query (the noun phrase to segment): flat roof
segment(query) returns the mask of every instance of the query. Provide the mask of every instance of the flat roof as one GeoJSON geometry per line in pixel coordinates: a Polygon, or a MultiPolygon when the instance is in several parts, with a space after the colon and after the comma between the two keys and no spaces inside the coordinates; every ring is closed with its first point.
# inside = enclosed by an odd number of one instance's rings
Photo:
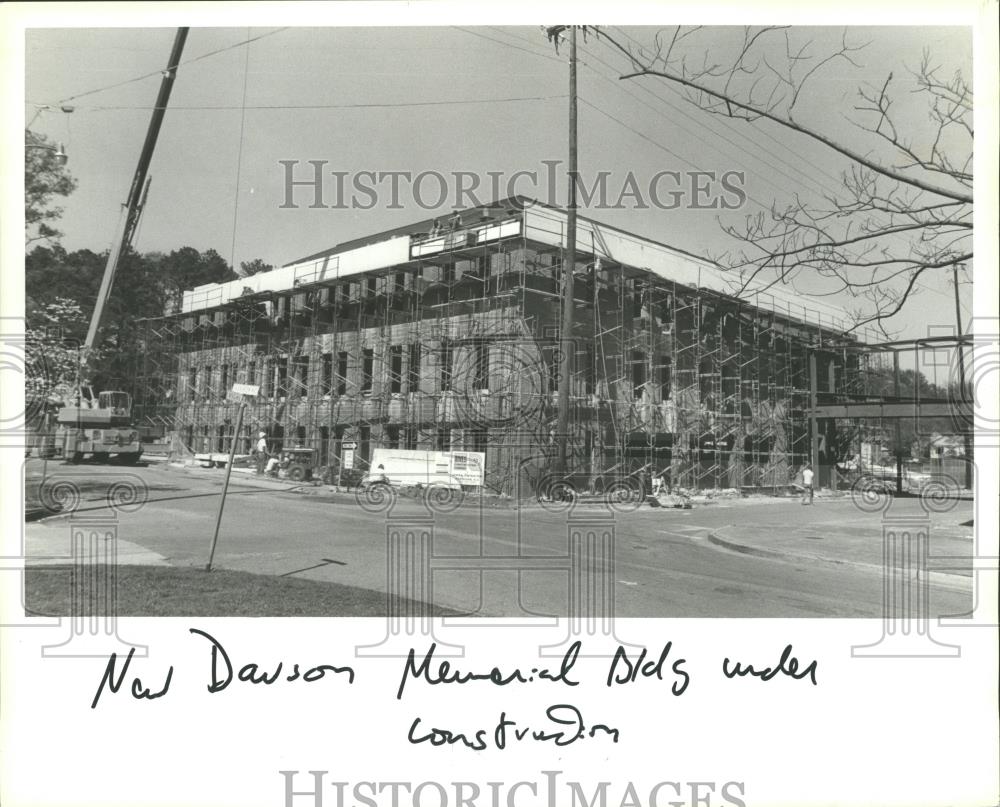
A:
{"type": "MultiPolygon", "coordinates": [[[[448,234],[456,230],[475,234],[477,243],[487,243],[516,233],[528,241],[560,249],[565,245],[567,209],[522,196],[513,196],[486,205],[454,211],[337,244],[330,248],[301,258],[270,271],[224,283],[203,285],[182,294],[181,314],[217,307],[250,294],[283,293],[304,285],[312,285],[380,271],[453,250],[448,234]],[[437,221],[441,227],[441,239],[413,238],[427,235],[437,221]]],[[[785,317],[811,327],[847,332],[852,320],[843,308],[773,283],[760,282],[744,289],[736,273],[707,258],[578,214],[577,247],[580,255],[593,254],[595,258],[641,271],[696,290],[712,292],[785,317]]],[[[856,341],[866,341],[861,334],[854,334],[856,341]]]]}
{"type": "Polygon", "coordinates": [[[478,207],[452,211],[446,214],[435,216],[370,235],[339,243],[330,248],[286,263],[283,267],[313,261],[384,241],[394,237],[421,234],[429,232],[436,221],[445,228],[456,214],[462,217],[462,227],[484,222],[483,212],[491,211],[502,214],[515,209],[523,209],[525,203],[540,204],[535,200],[524,197],[509,197],[509,198],[478,207]]]}

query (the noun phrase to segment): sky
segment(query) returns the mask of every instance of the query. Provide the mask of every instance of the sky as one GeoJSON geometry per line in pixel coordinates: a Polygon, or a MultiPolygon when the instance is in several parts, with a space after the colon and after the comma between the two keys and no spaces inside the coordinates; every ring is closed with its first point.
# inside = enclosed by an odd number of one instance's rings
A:
{"type": "MultiPolygon", "coordinates": [[[[150,171],[152,184],[135,245],[139,251],[168,251],[184,246],[215,250],[234,265],[256,258],[279,266],[345,241],[449,211],[454,203],[453,181],[448,200],[435,213],[420,209],[405,188],[394,210],[385,193],[372,209],[310,209],[312,192],[295,191],[296,209],[286,209],[285,161],[297,161],[296,179],[311,176],[310,160],[322,160],[327,171],[472,172],[539,171],[538,192],[519,186],[528,195],[566,200],[563,174],[550,191],[543,161],[567,159],[567,74],[565,45],[557,54],[540,27],[455,27],[413,28],[191,28],[150,171]]],[[[660,171],[744,172],[747,201],[741,209],[590,209],[582,214],[700,255],[717,255],[734,246],[719,227],[799,195],[813,199],[836,188],[844,163],[820,145],[773,127],[751,127],[701,113],[656,79],[618,80],[627,67],[621,56],[592,36],[580,41],[579,160],[585,180],[605,170],[615,198],[630,172],[642,181],[660,171]]],[[[29,29],[25,42],[25,119],[32,130],[64,143],[77,190],[63,202],[62,243],[68,249],[106,250],[110,246],[141,147],[175,29],[29,29]]],[[[849,40],[870,43],[855,56],[858,67],[842,64],[828,70],[801,101],[800,118],[865,150],[876,147],[849,120],[859,83],[880,83],[890,71],[900,82],[928,48],[947,73],[958,68],[971,80],[972,37],[968,28],[850,28],[849,40]]],[[[928,323],[955,324],[950,270],[939,277],[922,276],[920,292],[891,324],[901,337],[925,336],[928,323]]],[[[904,91],[896,110],[919,137],[926,122],[922,106],[904,91]]],[[[794,30],[819,50],[841,40],[842,29],[794,30]]],[[[702,41],[725,51],[738,41],[736,28],[699,31],[702,41]]],[[[656,28],[634,27],[614,30],[616,36],[649,46],[656,28]]],[[[826,290],[822,281],[800,275],[794,288],[804,294],[826,290]]],[[[963,317],[970,316],[971,285],[961,285],[963,317]]],[[[423,197],[433,201],[438,185],[428,180],[423,197]]],[[[850,307],[850,299],[826,298],[850,307]]],[[[335,196],[332,179],[324,189],[335,196]]]]}

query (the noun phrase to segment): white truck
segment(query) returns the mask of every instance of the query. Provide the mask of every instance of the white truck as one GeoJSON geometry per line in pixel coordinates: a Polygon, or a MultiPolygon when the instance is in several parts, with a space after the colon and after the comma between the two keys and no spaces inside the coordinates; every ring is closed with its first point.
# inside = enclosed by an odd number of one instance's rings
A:
{"type": "Polygon", "coordinates": [[[362,486],[384,482],[392,486],[421,486],[426,488],[441,487],[459,491],[467,487],[482,487],[484,483],[485,454],[481,452],[458,451],[446,452],[415,450],[387,449],[374,449],[369,472],[362,482],[362,486]]]}

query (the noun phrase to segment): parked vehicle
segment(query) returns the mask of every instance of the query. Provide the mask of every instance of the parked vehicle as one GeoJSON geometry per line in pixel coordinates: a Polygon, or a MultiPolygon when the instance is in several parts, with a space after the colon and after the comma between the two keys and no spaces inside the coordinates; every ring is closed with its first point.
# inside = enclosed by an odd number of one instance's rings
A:
{"type": "Polygon", "coordinates": [[[110,461],[112,457],[117,461],[133,465],[142,455],[142,445],[131,417],[132,396],[120,391],[101,391],[95,399],[89,387],[84,387],[80,391],[76,405],[65,405],[58,412],[56,418],[58,424],[55,439],[55,451],[71,462],[80,462],[87,455],[100,462],[110,461]]]}
{"type": "Polygon", "coordinates": [[[287,479],[298,482],[311,480],[313,476],[313,470],[316,465],[316,450],[312,448],[298,447],[284,449],[280,467],[287,479]]]}
{"type": "Polygon", "coordinates": [[[362,480],[361,486],[383,483],[393,486],[419,486],[427,488],[443,488],[461,492],[468,487],[481,488],[484,481],[485,454],[481,452],[456,451],[448,452],[390,449],[374,449],[370,470],[362,480]]]}

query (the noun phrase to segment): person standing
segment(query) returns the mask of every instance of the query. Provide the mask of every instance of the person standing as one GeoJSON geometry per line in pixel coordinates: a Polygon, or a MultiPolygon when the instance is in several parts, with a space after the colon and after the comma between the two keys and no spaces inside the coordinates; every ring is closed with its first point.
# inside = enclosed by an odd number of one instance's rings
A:
{"type": "Polygon", "coordinates": [[[262,431],[258,433],[258,440],[255,446],[256,472],[257,475],[264,475],[268,457],[268,449],[266,437],[266,432],[262,431]]]}
{"type": "Polygon", "coordinates": [[[655,498],[661,493],[662,487],[662,478],[661,474],[654,474],[652,481],[652,494],[655,498]]]}
{"type": "Polygon", "coordinates": [[[814,489],[813,487],[814,473],[812,469],[811,464],[807,463],[802,471],[803,483],[803,496],[802,505],[811,505],[813,502],[814,489]]]}

